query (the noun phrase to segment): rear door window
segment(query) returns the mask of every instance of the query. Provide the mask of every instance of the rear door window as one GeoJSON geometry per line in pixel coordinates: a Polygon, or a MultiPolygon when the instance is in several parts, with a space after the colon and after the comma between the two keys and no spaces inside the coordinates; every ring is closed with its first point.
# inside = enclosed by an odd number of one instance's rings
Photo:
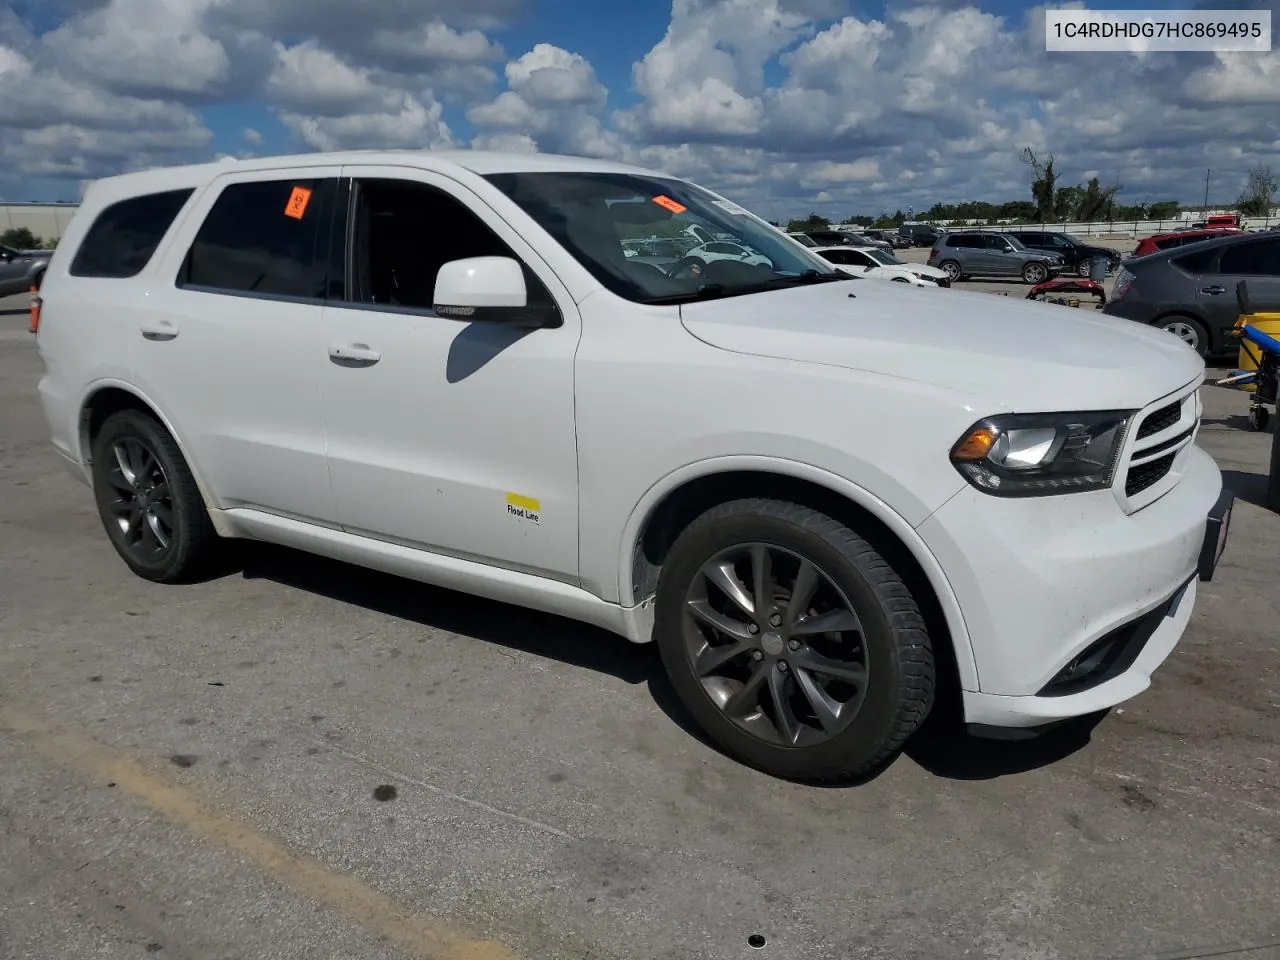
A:
{"type": "Polygon", "coordinates": [[[87,232],[72,261],[69,272],[72,276],[91,278],[127,278],[139,274],[149,261],[180,210],[194,191],[188,188],[138,196],[111,204],[102,211],[87,232]]]}
{"type": "Polygon", "coordinates": [[[177,284],[211,291],[274,297],[320,299],[325,296],[329,257],[329,229],[336,178],[306,178],[230,183],[218,197],[192,243],[177,284]]]}

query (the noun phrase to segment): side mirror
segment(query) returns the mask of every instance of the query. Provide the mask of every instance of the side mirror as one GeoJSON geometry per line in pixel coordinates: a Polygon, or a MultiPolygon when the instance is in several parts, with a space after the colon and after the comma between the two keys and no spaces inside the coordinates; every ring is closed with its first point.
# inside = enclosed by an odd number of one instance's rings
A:
{"type": "Polygon", "coordinates": [[[555,306],[529,306],[523,266],[516,260],[508,257],[474,257],[447,262],[438,271],[433,294],[433,309],[439,316],[470,322],[487,322],[534,328],[560,325],[560,318],[555,306]]]}

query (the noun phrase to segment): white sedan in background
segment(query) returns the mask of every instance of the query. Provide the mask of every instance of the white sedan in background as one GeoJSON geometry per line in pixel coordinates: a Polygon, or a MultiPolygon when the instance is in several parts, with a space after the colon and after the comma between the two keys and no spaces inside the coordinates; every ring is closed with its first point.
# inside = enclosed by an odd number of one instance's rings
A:
{"type": "Polygon", "coordinates": [[[698,258],[705,262],[709,262],[717,260],[734,260],[751,265],[771,267],[772,262],[752,249],[731,241],[715,241],[687,250],[685,258],[698,258]]]}
{"type": "Polygon", "coordinates": [[[950,286],[950,280],[942,270],[922,264],[908,263],[898,260],[891,252],[877,248],[846,246],[815,247],[811,252],[830,262],[843,272],[860,277],[893,281],[928,287],[950,286]]]}

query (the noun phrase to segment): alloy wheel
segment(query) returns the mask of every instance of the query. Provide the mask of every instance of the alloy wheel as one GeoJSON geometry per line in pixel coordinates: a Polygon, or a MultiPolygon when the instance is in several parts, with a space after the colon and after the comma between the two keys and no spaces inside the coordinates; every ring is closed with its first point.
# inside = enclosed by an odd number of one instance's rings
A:
{"type": "Polygon", "coordinates": [[[1047,277],[1047,272],[1041,264],[1033,263],[1027,265],[1024,272],[1025,278],[1030,283],[1037,284],[1043,281],[1047,277]]]}
{"type": "Polygon", "coordinates": [[[106,472],[107,483],[111,487],[107,508],[125,547],[140,560],[153,561],[165,554],[172,544],[174,524],[174,502],[168,479],[155,453],[140,439],[129,437],[118,440],[112,444],[106,472]]]}
{"type": "Polygon", "coordinates": [[[1189,324],[1183,321],[1173,321],[1164,325],[1163,330],[1176,336],[1193,349],[1199,351],[1199,332],[1189,324]]]}
{"type": "Polygon", "coordinates": [[[855,718],[868,690],[869,665],[861,620],[834,580],[815,563],[785,548],[758,542],[736,545],[717,554],[701,566],[686,594],[682,627],[685,650],[704,691],[717,708],[737,726],[761,740],[781,746],[808,747],[824,742],[842,732],[855,718]]]}

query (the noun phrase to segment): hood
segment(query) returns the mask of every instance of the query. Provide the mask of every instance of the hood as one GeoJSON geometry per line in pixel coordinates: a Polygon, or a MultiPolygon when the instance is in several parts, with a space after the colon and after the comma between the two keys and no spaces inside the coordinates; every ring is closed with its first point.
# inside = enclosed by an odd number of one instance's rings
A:
{"type": "Polygon", "coordinates": [[[692,335],[717,348],[738,353],[833,366],[928,383],[966,394],[987,409],[978,412],[1049,412],[1100,409],[1138,409],[1204,375],[1204,362],[1175,336],[1134,322],[1055,305],[972,292],[853,280],[827,283],[682,305],[681,321],[692,335]]]}

